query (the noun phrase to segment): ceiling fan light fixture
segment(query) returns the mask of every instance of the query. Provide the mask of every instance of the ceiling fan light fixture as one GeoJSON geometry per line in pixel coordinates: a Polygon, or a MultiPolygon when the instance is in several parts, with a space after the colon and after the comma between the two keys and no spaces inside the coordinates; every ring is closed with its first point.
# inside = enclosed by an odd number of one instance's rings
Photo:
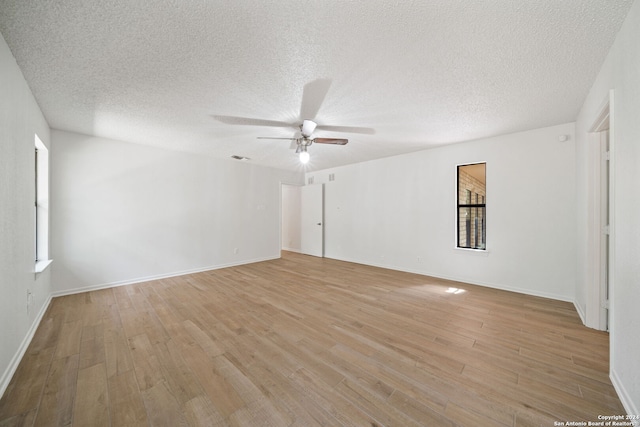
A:
{"type": "Polygon", "coordinates": [[[310,155],[307,151],[306,146],[302,145],[299,145],[297,150],[296,151],[299,155],[299,159],[302,164],[306,164],[308,163],[310,159],[310,155]]]}
{"type": "Polygon", "coordinates": [[[305,119],[300,127],[302,135],[306,138],[310,136],[314,131],[315,130],[317,125],[314,121],[305,119]]]}

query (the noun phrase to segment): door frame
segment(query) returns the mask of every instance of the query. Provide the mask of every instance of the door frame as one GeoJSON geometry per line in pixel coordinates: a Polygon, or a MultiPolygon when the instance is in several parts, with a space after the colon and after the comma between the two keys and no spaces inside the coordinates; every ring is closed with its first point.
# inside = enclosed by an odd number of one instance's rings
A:
{"type": "MultiPolygon", "coordinates": [[[[279,210],[279,248],[280,258],[283,248],[283,242],[282,238],[283,232],[283,219],[284,215],[283,202],[283,186],[296,187],[301,188],[305,185],[297,182],[280,181],[279,194],[280,199],[279,210]]],[[[301,249],[294,252],[301,253],[301,249]]],[[[291,248],[286,250],[292,250],[291,248]]],[[[301,212],[298,214],[301,215],[301,212]]]]}
{"type": "Polygon", "coordinates": [[[589,170],[588,231],[588,253],[586,307],[586,326],[601,330],[609,330],[612,309],[610,303],[614,285],[614,229],[615,225],[613,196],[615,184],[614,180],[615,160],[614,150],[613,101],[613,89],[605,100],[589,130],[588,137],[589,170]],[[603,219],[605,204],[605,190],[608,190],[609,231],[608,254],[603,253],[604,242],[603,219]],[[608,131],[609,145],[609,154],[607,159],[606,154],[602,149],[602,139],[608,131]],[[606,164],[608,160],[608,187],[603,191],[603,174],[607,171],[606,164]]]}

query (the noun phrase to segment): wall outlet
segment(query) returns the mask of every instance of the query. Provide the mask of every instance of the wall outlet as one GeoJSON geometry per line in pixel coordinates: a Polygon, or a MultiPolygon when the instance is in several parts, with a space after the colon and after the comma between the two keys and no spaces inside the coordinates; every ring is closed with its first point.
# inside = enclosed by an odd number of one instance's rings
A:
{"type": "Polygon", "coordinates": [[[239,248],[234,248],[233,252],[234,254],[238,254],[239,252],[239,248]]]}

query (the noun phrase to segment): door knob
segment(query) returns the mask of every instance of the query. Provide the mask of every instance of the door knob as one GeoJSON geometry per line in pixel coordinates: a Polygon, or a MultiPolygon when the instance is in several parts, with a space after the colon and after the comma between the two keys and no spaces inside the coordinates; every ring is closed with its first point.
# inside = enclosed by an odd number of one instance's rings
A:
{"type": "Polygon", "coordinates": [[[317,225],[321,225],[321,223],[317,223],[317,225]]]}

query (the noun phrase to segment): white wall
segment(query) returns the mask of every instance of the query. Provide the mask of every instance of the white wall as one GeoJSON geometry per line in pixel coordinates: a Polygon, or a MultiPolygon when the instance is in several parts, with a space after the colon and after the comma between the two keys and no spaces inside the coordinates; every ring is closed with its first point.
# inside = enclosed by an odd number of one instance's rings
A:
{"type": "Polygon", "coordinates": [[[280,181],[296,183],[302,180],[301,175],[229,160],[216,159],[141,145],[52,130],[52,204],[51,225],[53,242],[52,253],[56,261],[52,269],[52,282],[56,292],[63,293],[172,275],[280,257],[280,181]]]}
{"type": "Polygon", "coordinates": [[[301,252],[301,186],[282,185],[282,249],[297,252],[301,252]]]}
{"type": "Polygon", "coordinates": [[[316,183],[325,182],[325,253],[327,257],[419,273],[571,301],[574,297],[575,275],[574,179],[575,175],[574,123],[460,144],[307,174],[314,177],[316,183]],[[454,249],[456,242],[456,165],[487,161],[487,253],[454,249]],[[559,143],[559,135],[570,135],[567,141],[559,143]],[[328,182],[328,173],[335,173],[335,181],[328,182]]]}
{"type": "MultiPolygon", "coordinates": [[[[609,89],[614,89],[613,112],[610,129],[613,136],[611,151],[613,174],[611,241],[613,258],[611,263],[610,320],[611,378],[628,412],[632,414],[640,414],[640,335],[640,244],[640,199],[637,195],[640,181],[640,51],[637,44],[640,39],[640,2],[635,1],[585,102],[576,122],[577,156],[578,163],[577,190],[578,197],[577,212],[580,235],[586,234],[588,226],[589,194],[589,140],[588,133],[600,107],[608,95],[609,89]]],[[[579,251],[577,266],[579,279],[577,289],[580,304],[585,304],[588,280],[589,260],[585,251],[579,251]]],[[[586,244],[586,238],[581,237],[580,245],[586,244]]]]}
{"type": "Polygon", "coordinates": [[[49,301],[50,289],[50,274],[48,270],[35,276],[34,223],[34,200],[35,194],[34,171],[34,134],[38,136],[49,149],[49,128],[29,88],[4,39],[0,36],[0,317],[0,396],[2,395],[49,301]],[[27,291],[32,292],[33,298],[27,312],[27,291]]]}

